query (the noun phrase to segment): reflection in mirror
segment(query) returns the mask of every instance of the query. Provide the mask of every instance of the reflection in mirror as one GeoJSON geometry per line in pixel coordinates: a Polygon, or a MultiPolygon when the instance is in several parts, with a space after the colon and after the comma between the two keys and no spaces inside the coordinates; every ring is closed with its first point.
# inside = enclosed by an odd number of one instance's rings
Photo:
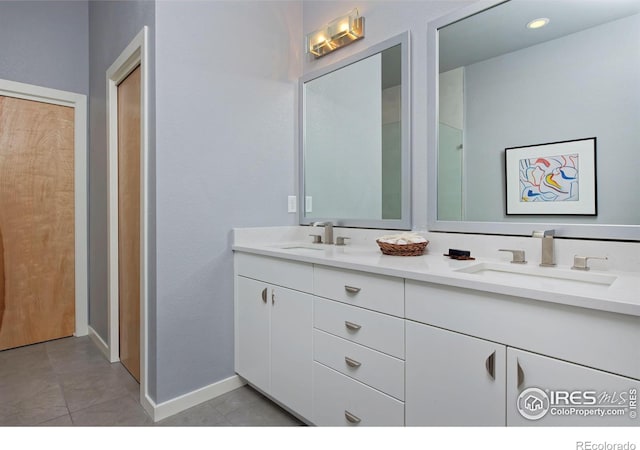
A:
{"type": "Polygon", "coordinates": [[[640,208],[629,205],[637,205],[637,174],[640,167],[640,154],[637,150],[640,132],[640,2],[628,0],[596,0],[578,3],[567,0],[510,0],[481,11],[472,7],[430,23],[430,61],[436,75],[430,74],[430,92],[437,93],[438,101],[430,115],[430,166],[435,168],[436,181],[430,185],[438,194],[429,193],[430,228],[434,230],[526,234],[530,223],[551,223],[565,236],[640,240],[640,208]],[[506,216],[504,148],[534,145],[597,137],[597,174],[598,216],[506,216]],[[549,18],[548,25],[530,30],[526,25],[536,18],[549,18]]]}
{"type": "Polygon", "coordinates": [[[343,226],[356,226],[394,228],[410,228],[408,205],[408,124],[407,41],[405,33],[337,65],[301,79],[301,201],[301,224],[328,219],[343,226]]]}

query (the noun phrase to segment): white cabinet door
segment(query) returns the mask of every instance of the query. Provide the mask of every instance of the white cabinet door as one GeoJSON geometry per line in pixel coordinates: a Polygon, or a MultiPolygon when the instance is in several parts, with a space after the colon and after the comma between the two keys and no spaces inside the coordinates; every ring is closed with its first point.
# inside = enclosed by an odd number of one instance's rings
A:
{"type": "Polygon", "coordinates": [[[640,421],[637,417],[637,394],[640,389],[639,381],[516,349],[508,348],[507,355],[507,425],[512,426],[640,426],[640,421]]]}
{"type": "Polygon", "coordinates": [[[269,285],[265,283],[239,276],[235,279],[237,283],[236,302],[237,347],[236,372],[258,388],[268,392],[270,383],[270,318],[271,303],[268,297],[269,285]]]}
{"type": "Polygon", "coordinates": [[[506,348],[502,345],[437,328],[408,321],[406,325],[406,426],[505,426],[505,396],[506,348]]]}
{"type": "Polygon", "coordinates": [[[312,316],[313,304],[313,296],[281,287],[270,287],[268,301],[271,308],[271,388],[270,393],[273,397],[292,410],[304,417],[310,418],[312,413],[312,370],[313,353],[312,342],[313,320],[312,316]]]}

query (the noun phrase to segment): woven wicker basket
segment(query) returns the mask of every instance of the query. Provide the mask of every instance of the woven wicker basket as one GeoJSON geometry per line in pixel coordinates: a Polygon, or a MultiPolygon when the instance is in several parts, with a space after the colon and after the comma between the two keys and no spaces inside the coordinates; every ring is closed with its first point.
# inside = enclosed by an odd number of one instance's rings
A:
{"type": "Polygon", "coordinates": [[[402,244],[393,244],[380,241],[381,240],[376,240],[383,254],[387,255],[400,256],[418,256],[422,255],[429,242],[429,241],[422,242],[418,243],[402,244]]]}

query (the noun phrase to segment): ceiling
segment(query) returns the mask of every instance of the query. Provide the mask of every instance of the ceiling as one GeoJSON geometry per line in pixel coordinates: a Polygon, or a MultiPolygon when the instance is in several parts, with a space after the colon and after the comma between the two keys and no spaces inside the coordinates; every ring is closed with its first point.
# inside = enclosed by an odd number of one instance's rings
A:
{"type": "Polygon", "coordinates": [[[459,67],[465,66],[497,56],[561,37],[628,16],[640,13],[640,0],[511,0],[439,29],[439,43],[440,73],[459,67]],[[541,17],[550,18],[549,25],[536,30],[526,29],[526,24],[532,20],[541,17]]]}

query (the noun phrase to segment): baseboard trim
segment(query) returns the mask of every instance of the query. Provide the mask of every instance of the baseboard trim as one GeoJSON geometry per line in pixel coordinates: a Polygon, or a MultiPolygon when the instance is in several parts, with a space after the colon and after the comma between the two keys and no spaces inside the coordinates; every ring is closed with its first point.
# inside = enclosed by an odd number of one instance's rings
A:
{"type": "Polygon", "coordinates": [[[106,358],[108,361],[110,357],[109,347],[96,331],[90,326],[88,326],[88,334],[90,338],[106,358]]]}
{"type": "Polygon", "coordinates": [[[162,420],[199,404],[217,397],[240,387],[247,383],[237,375],[233,376],[167,401],[157,404],[146,395],[141,400],[142,405],[155,422],[162,420]]]}

